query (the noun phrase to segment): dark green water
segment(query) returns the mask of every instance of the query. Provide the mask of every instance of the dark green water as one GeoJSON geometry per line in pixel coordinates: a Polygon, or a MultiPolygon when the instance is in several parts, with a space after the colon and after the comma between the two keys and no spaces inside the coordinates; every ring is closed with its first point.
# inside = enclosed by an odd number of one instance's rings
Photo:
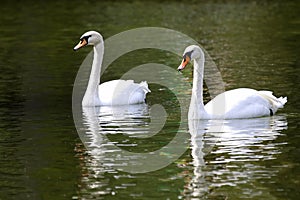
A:
{"type": "MultiPolygon", "coordinates": [[[[29,1],[22,3],[18,1],[1,2],[0,12],[0,143],[0,199],[298,199],[300,195],[299,119],[300,115],[299,56],[300,18],[299,14],[300,6],[297,1],[253,1],[245,2],[229,1],[152,1],[73,1],[41,2],[29,1]],[[118,171],[110,167],[106,157],[98,157],[86,150],[79,137],[75,128],[72,116],[72,88],[79,66],[92,48],[86,48],[74,53],[72,49],[83,32],[93,29],[100,31],[105,38],[130,29],[149,26],[162,27],[176,30],[188,35],[200,43],[212,57],[220,71],[227,90],[240,87],[247,87],[274,91],[277,96],[288,96],[288,104],[273,118],[239,122],[238,129],[236,124],[226,124],[227,129],[217,142],[211,153],[205,156],[201,155],[201,142],[208,143],[215,138],[214,133],[208,131],[204,138],[190,138],[191,147],[175,162],[166,167],[156,171],[140,174],[132,174],[118,171]],[[205,166],[196,165],[204,160],[205,166]]],[[[180,62],[180,57],[170,54],[153,50],[143,50],[127,54],[111,65],[102,77],[103,81],[118,78],[130,68],[139,64],[153,62],[163,63],[176,69],[180,62]]],[[[152,92],[149,96],[148,107],[161,101],[171,117],[162,134],[148,143],[136,144],[146,149],[160,147],[171,139],[169,135],[177,131],[179,117],[177,103],[173,96],[156,85],[150,85],[152,92]]],[[[119,134],[111,134],[110,138],[123,144],[123,136],[119,134]]],[[[191,70],[185,70],[186,82],[191,82],[192,76],[191,70]]],[[[206,100],[210,97],[207,91],[205,95],[206,100]]]]}

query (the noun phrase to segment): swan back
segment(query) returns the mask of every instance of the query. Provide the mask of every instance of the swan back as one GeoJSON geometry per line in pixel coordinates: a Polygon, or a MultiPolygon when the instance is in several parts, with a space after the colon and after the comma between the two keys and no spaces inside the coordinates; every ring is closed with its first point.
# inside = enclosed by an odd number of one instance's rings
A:
{"type": "Polygon", "coordinates": [[[205,109],[208,114],[209,112],[209,119],[220,118],[226,119],[249,118],[268,116],[275,114],[278,109],[283,107],[287,101],[287,97],[282,97],[276,98],[278,97],[273,96],[271,91],[258,91],[253,89],[247,88],[237,88],[239,89],[230,90],[220,94],[213,99],[205,105],[205,109]]]}
{"type": "Polygon", "coordinates": [[[136,83],[135,84],[133,80],[115,80],[107,82],[106,82],[102,84],[99,86],[99,90],[100,104],[103,105],[122,105],[133,104],[144,103],[146,98],[146,94],[150,91],[148,87],[148,85],[146,81],[144,81],[140,83],[136,83]]]}

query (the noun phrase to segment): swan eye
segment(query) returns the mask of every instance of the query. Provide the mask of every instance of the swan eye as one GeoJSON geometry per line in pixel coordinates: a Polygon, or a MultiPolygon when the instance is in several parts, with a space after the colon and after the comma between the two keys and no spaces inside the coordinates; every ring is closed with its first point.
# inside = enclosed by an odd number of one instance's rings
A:
{"type": "Polygon", "coordinates": [[[90,35],[86,36],[85,36],[80,39],[81,43],[85,42],[88,43],[88,39],[92,36],[90,35]]]}
{"type": "Polygon", "coordinates": [[[72,49],[75,51],[87,45],[88,45],[88,38],[91,36],[83,36],[85,37],[81,37],[80,40],[80,42],[72,49]]]}
{"type": "Polygon", "coordinates": [[[183,57],[183,59],[187,60],[189,62],[191,60],[191,56],[193,52],[194,51],[188,51],[190,52],[186,52],[183,57]]]}
{"type": "Polygon", "coordinates": [[[186,53],[183,57],[183,62],[187,63],[191,60],[189,55],[187,54],[186,53]]]}

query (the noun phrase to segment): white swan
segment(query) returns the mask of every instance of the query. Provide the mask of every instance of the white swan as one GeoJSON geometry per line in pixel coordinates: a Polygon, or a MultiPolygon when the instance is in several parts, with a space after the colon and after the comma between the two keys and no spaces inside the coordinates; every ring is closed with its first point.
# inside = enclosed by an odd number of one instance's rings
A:
{"type": "Polygon", "coordinates": [[[227,91],[218,95],[204,106],[203,101],[203,80],[204,64],[205,60],[203,51],[200,47],[195,45],[191,45],[186,48],[183,55],[183,60],[181,64],[178,68],[179,71],[183,70],[186,66],[188,62],[194,60],[193,85],[192,92],[192,96],[190,108],[189,113],[189,119],[227,119],[250,118],[274,115],[278,108],[282,108],[287,101],[287,97],[278,97],[273,96],[271,91],[258,91],[253,89],[245,88],[240,88],[227,91]]]}
{"type": "Polygon", "coordinates": [[[100,81],[101,64],[103,59],[104,49],[104,42],[102,36],[98,32],[94,31],[89,31],[80,36],[80,42],[74,48],[75,51],[87,45],[92,45],[94,52],[93,62],[87,88],[82,101],[82,106],[90,106],[113,105],[121,105],[142,103],[145,102],[146,94],[150,91],[147,82],[144,81],[138,84],[131,80],[117,80],[109,81],[99,85],[100,81]]]}

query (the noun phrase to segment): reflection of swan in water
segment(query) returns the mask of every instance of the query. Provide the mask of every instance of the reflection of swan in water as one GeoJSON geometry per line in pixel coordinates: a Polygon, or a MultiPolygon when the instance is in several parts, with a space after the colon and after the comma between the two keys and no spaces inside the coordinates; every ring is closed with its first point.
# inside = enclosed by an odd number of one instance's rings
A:
{"type": "Polygon", "coordinates": [[[112,134],[117,133],[128,134],[132,133],[132,135],[139,137],[140,132],[144,137],[147,132],[143,128],[139,128],[148,124],[149,120],[149,116],[148,105],[144,104],[136,104],[132,105],[111,106],[91,107],[83,107],[83,117],[84,123],[83,123],[86,127],[87,132],[83,133],[89,136],[88,143],[88,147],[94,148],[98,151],[102,148],[104,139],[106,134],[112,134]]]}
{"type": "MultiPolygon", "coordinates": [[[[194,197],[209,195],[212,191],[224,185],[231,186],[239,186],[239,183],[250,182],[253,187],[253,192],[262,186],[256,180],[262,177],[275,176],[277,171],[268,170],[257,161],[263,161],[276,159],[276,155],[280,154],[280,146],[286,143],[276,142],[277,137],[282,134],[281,131],[287,128],[287,122],[285,117],[279,115],[271,117],[236,120],[189,120],[189,129],[191,136],[191,143],[193,163],[193,174],[191,179],[185,192],[194,197]]],[[[248,188],[240,188],[242,190],[248,188]]]]}
{"type": "MultiPolygon", "coordinates": [[[[165,110],[159,105],[154,105],[148,110],[147,104],[138,104],[134,105],[109,107],[93,107],[83,108],[83,115],[80,122],[80,117],[78,113],[73,112],[76,126],[79,135],[85,146],[93,156],[104,156],[104,159],[100,159],[101,165],[107,165],[114,168],[131,173],[143,173],[160,169],[168,165],[181,156],[186,150],[186,143],[188,135],[186,133],[176,134],[168,144],[163,146],[160,142],[152,142],[155,141],[164,141],[164,137],[159,134],[155,136],[155,140],[151,138],[150,143],[148,138],[160,133],[161,128],[163,128],[167,118],[165,110]],[[109,162],[103,162],[109,160],[109,162]]],[[[179,131],[181,131],[183,126],[179,126],[179,131]]]]}
{"type": "MultiPolygon", "coordinates": [[[[99,196],[111,193],[112,186],[109,183],[110,179],[104,174],[109,173],[113,173],[120,176],[118,171],[116,165],[128,162],[120,156],[119,161],[116,161],[116,157],[121,154],[121,150],[117,148],[114,141],[110,141],[107,135],[112,135],[118,133],[127,134],[131,137],[140,137],[139,134],[143,132],[147,134],[146,128],[149,123],[149,114],[148,105],[144,104],[134,104],[136,105],[117,106],[111,107],[107,106],[95,107],[82,107],[82,117],[75,118],[79,135],[87,150],[89,156],[84,156],[85,162],[86,162],[84,168],[89,172],[84,172],[89,176],[83,176],[81,182],[85,185],[85,188],[98,188],[89,192],[88,197],[93,196],[99,196]],[[131,130],[127,129],[131,126],[131,130]]],[[[127,185],[116,185],[121,188],[126,188],[134,186],[127,185]]]]}

